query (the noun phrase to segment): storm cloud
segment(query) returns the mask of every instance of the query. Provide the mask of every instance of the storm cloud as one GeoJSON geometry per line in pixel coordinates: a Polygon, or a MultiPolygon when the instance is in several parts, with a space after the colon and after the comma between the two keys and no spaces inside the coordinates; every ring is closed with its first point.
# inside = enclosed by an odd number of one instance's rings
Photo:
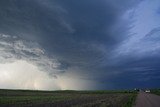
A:
{"type": "Polygon", "coordinates": [[[27,61],[27,63],[32,64],[55,80],[57,85],[55,87],[62,89],[110,89],[143,87],[158,87],[160,84],[156,81],[160,80],[159,65],[158,67],[160,55],[159,57],[160,46],[159,42],[160,26],[160,21],[158,20],[160,16],[159,12],[160,6],[158,0],[151,1],[147,0],[123,0],[123,2],[118,0],[44,0],[35,0],[31,1],[27,0],[0,0],[0,47],[1,51],[0,58],[2,64],[7,63],[13,63],[19,60],[27,61]],[[152,83],[150,86],[147,82],[152,83]],[[64,84],[62,85],[57,84],[64,84]]]}

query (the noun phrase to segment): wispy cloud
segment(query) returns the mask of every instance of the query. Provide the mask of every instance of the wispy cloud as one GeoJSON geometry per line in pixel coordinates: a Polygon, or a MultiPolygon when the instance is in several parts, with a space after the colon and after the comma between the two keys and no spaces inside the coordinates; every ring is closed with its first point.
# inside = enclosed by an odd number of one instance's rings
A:
{"type": "Polygon", "coordinates": [[[56,59],[52,57],[48,57],[46,54],[44,49],[40,47],[41,46],[37,43],[32,41],[28,41],[20,38],[16,36],[12,36],[3,34],[0,34],[0,59],[1,59],[0,63],[4,63],[13,62],[19,60],[23,60],[28,61],[28,62],[36,65],[45,72],[47,68],[47,72],[49,72],[55,74],[59,72],[60,70],[58,69],[60,65],[60,64],[56,59]]]}

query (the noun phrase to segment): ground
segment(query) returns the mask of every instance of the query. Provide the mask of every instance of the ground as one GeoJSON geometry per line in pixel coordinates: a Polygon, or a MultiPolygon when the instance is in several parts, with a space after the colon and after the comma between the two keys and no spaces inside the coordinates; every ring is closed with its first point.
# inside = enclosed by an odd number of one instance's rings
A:
{"type": "Polygon", "coordinates": [[[0,107],[131,107],[136,97],[137,93],[128,91],[37,91],[19,90],[0,90],[0,107]]]}
{"type": "Polygon", "coordinates": [[[160,96],[154,94],[148,93],[146,93],[142,91],[140,92],[139,92],[136,102],[136,106],[134,107],[160,107],[160,96]]]}

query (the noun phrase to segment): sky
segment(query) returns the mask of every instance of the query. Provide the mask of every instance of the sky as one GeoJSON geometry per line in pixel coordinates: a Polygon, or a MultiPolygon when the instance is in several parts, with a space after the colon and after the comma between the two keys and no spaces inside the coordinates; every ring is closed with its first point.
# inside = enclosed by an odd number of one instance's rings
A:
{"type": "Polygon", "coordinates": [[[24,89],[47,90],[97,90],[122,89],[145,88],[160,88],[160,61],[160,0],[122,0],[124,1],[116,0],[0,0],[0,89],[24,89]]]}

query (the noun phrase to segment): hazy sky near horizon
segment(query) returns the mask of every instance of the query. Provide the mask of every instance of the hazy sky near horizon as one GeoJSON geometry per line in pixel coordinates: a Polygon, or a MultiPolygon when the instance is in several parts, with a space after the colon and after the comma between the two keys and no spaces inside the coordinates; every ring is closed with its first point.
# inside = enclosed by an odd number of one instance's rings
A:
{"type": "Polygon", "coordinates": [[[137,87],[138,88],[160,88],[160,61],[160,0],[122,0],[124,1],[116,0],[0,0],[0,88],[17,89],[39,89],[50,90],[73,89],[81,90],[92,89],[90,90],[99,89],[128,89],[137,87]]]}

